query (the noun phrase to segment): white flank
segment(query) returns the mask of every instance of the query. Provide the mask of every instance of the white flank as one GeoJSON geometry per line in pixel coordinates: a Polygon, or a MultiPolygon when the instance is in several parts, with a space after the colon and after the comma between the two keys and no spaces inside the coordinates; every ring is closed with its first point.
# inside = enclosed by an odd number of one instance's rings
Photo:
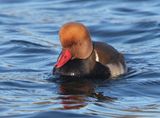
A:
{"type": "Polygon", "coordinates": [[[106,66],[110,69],[111,75],[111,77],[116,77],[120,75],[125,73],[125,70],[122,64],[120,63],[116,64],[107,64],[106,66]]]}
{"type": "Polygon", "coordinates": [[[95,51],[96,61],[99,62],[99,58],[98,54],[96,50],[93,51],[95,51]]]}

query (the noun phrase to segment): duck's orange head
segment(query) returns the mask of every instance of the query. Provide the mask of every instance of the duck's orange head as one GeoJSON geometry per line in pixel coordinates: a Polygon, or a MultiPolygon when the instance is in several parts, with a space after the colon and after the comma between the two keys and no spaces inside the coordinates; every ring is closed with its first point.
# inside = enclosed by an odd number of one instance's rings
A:
{"type": "Polygon", "coordinates": [[[61,67],[70,60],[73,59],[85,59],[91,55],[93,49],[93,45],[91,40],[89,31],[88,30],[83,24],[74,22],[69,22],[71,23],[67,23],[62,26],[59,32],[59,36],[62,47],[62,51],[56,65],[57,69],[59,67],[61,67]]]}

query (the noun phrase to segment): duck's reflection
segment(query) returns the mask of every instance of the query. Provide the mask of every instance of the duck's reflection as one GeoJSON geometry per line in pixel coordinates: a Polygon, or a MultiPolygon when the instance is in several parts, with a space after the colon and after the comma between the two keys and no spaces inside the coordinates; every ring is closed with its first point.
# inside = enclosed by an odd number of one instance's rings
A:
{"type": "Polygon", "coordinates": [[[60,100],[61,98],[61,104],[63,105],[63,109],[78,109],[86,106],[86,105],[92,100],[88,98],[90,97],[95,98],[99,100],[105,100],[110,101],[113,99],[111,98],[106,96],[102,96],[104,95],[100,93],[96,93],[95,90],[97,84],[94,82],[90,80],[85,79],[83,80],[68,80],[61,82],[59,88],[59,92],[61,95],[60,100]]]}

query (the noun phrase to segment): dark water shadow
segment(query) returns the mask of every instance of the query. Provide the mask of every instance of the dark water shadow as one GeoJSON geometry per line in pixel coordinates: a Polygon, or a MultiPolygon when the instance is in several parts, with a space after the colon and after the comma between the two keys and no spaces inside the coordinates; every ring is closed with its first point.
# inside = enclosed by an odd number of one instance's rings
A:
{"type": "Polygon", "coordinates": [[[60,99],[63,106],[64,107],[60,110],[73,109],[79,109],[86,106],[87,105],[91,102],[111,102],[117,99],[109,96],[103,95],[103,92],[96,92],[96,88],[100,85],[110,81],[112,81],[108,79],[108,80],[100,78],[101,79],[95,78],[75,78],[67,77],[57,78],[51,77],[53,78],[48,79],[48,81],[53,82],[57,84],[58,84],[59,91],[58,94],[60,95],[58,99],[60,99]]]}

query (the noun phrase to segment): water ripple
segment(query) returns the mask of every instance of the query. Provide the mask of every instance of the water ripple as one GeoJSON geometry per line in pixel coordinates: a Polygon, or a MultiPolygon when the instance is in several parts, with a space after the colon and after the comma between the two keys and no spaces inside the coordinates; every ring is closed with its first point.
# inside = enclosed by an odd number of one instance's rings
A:
{"type": "Polygon", "coordinates": [[[159,55],[160,45],[159,41],[160,33],[159,8],[160,4],[159,0],[115,0],[109,1],[89,0],[85,1],[79,0],[53,0],[30,0],[26,1],[18,0],[0,0],[0,32],[0,61],[0,105],[1,117],[24,117],[28,118],[39,117],[72,117],[153,117],[159,117],[160,103],[159,105],[160,70],[160,53],[159,55]],[[77,21],[85,24],[90,31],[93,40],[106,42],[112,45],[125,55],[129,71],[126,75],[119,77],[115,80],[99,81],[99,78],[96,80],[62,81],[51,74],[53,66],[57,60],[58,55],[61,49],[58,34],[59,29],[61,25],[70,21],[77,21]]]}

